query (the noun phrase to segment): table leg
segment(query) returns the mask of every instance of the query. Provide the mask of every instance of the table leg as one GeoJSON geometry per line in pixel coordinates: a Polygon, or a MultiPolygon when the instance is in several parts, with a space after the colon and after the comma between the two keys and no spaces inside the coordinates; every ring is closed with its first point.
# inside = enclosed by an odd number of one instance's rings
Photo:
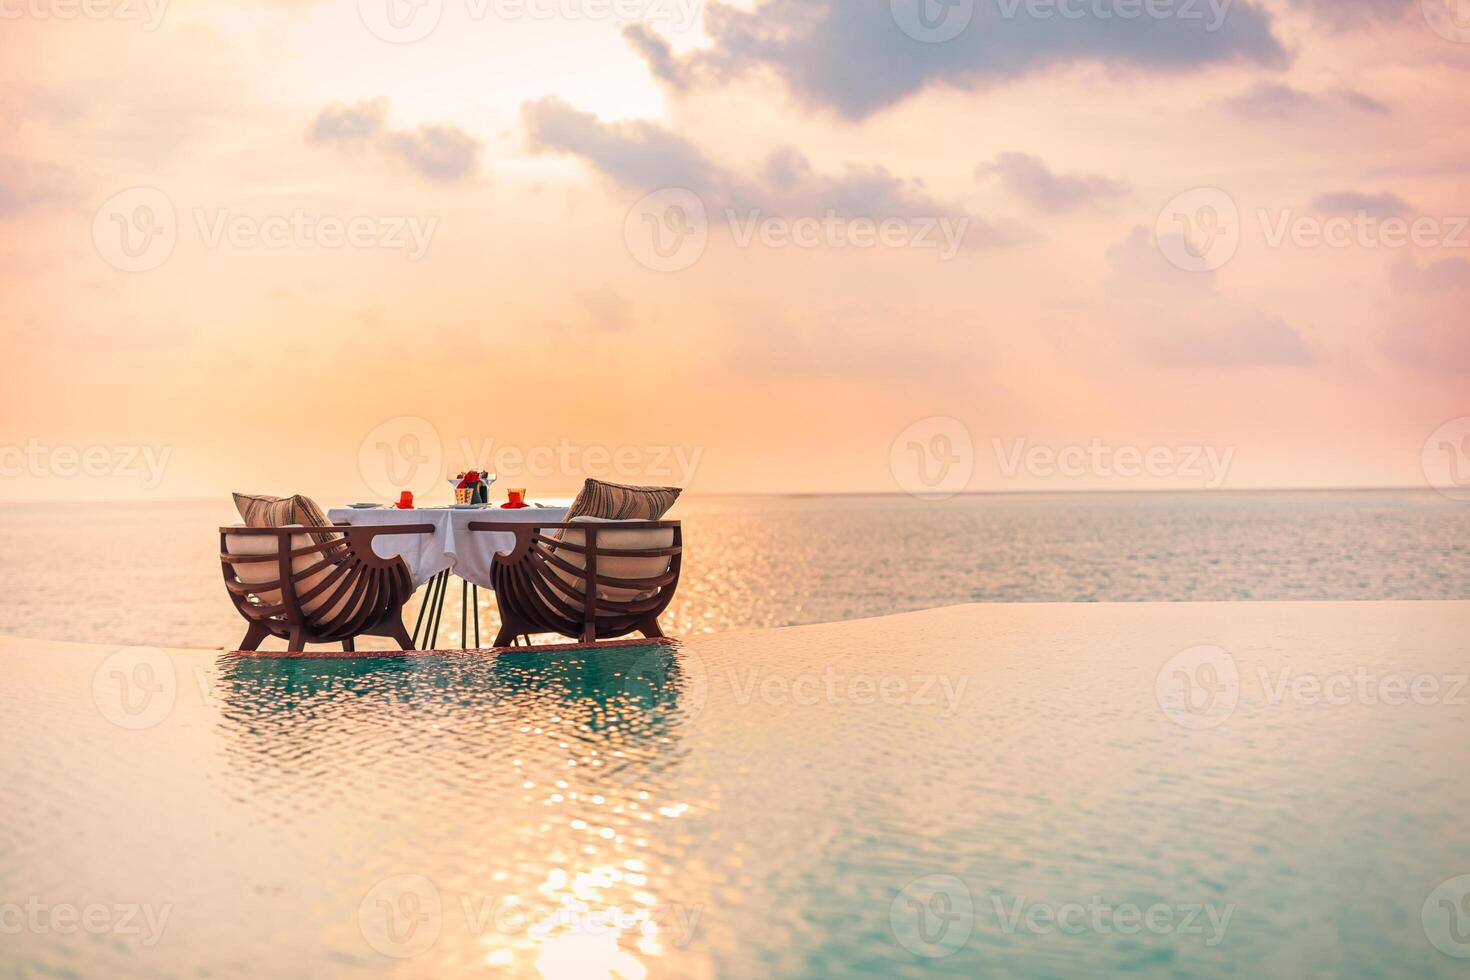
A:
{"type": "Polygon", "coordinates": [[[441,576],[436,605],[432,618],[432,629],[429,639],[429,649],[437,649],[437,639],[447,594],[447,581],[450,573],[446,570],[441,576]]]}
{"type": "Polygon", "coordinates": [[[411,638],[414,647],[418,648],[420,629],[424,621],[426,611],[430,606],[430,597],[437,579],[437,575],[432,577],[424,586],[424,595],[422,599],[411,638]]]}
{"type": "Polygon", "coordinates": [[[478,608],[478,584],[471,584],[471,592],[474,622],[475,649],[480,649],[479,611],[478,608]]]}
{"type": "Polygon", "coordinates": [[[447,586],[449,570],[434,575],[425,586],[425,593],[412,639],[416,649],[433,649],[433,644],[437,639],[438,621],[441,617],[447,586]],[[420,646],[420,624],[423,628],[424,646],[420,646]]]}
{"type": "Polygon", "coordinates": [[[461,600],[461,642],[462,648],[468,646],[468,636],[467,625],[469,584],[466,580],[462,579],[461,600]]]}
{"type": "Polygon", "coordinates": [[[440,624],[444,619],[444,603],[450,591],[450,572],[440,572],[440,588],[434,598],[434,636],[434,640],[429,645],[429,649],[440,649],[440,624]]]}

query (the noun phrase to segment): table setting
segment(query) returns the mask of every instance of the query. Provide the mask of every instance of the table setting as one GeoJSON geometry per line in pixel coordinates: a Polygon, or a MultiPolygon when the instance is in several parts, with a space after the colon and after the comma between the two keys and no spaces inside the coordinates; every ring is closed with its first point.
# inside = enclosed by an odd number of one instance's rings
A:
{"type": "Polygon", "coordinates": [[[416,646],[422,637],[432,646],[436,641],[450,574],[462,579],[462,637],[468,641],[470,628],[477,646],[479,641],[478,614],[472,624],[468,620],[467,609],[478,609],[478,588],[493,588],[491,577],[495,554],[513,549],[516,537],[509,533],[470,533],[468,523],[492,518],[502,522],[543,522],[564,520],[568,507],[527,503],[525,487],[509,488],[502,503],[491,503],[490,489],[497,479],[494,473],[470,470],[448,478],[455,502],[441,505],[417,505],[412,491],[404,491],[395,505],[361,502],[329,509],[327,516],[333,524],[367,526],[409,523],[433,525],[433,535],[380,535],[373,540],[373,551],[381,558],[401,557],[409,569],[414,587],[428,586],[412,636],[416,646]]]}

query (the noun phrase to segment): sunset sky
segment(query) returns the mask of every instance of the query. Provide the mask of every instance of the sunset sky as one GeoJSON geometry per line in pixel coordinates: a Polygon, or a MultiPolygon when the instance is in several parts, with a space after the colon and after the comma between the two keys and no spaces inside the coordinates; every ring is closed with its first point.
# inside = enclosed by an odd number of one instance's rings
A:
{"type": "Polygon", "coordinates": [[[400,452],[429,485],[475,461],[536,494],[566,494],[586,475],[689,486],[693,491],[920,491],[905,459],[931,451],[953,490],[1423,485],[1425,456],[1470,408],[1470,0],[953,0],[757,0],[734,4],[672,0],[0,0],[0,298],[6,379],[0,390],[0,500],[203,497],[241,490],[375,500],[386,495],[381,459],[400,452]],[[1129,451],[1156,459],[1158,472],[1116,473],[1129,451]],[[1088,462],[1058,472],[1035,447],[1088,462]],[[526,452],[547,464],[517,472],[526,452]]]}

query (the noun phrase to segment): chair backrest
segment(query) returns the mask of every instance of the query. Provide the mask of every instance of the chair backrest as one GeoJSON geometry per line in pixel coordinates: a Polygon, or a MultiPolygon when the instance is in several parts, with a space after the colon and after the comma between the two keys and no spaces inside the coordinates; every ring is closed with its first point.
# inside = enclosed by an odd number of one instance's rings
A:
{"type": "Polygon", "coordinates": [[[657,618],[672,600],[679,579],[682,557],[682,529],[680,521],[612,520],[583,517],[565,521],[502,521],[470,522],[468,530],[514,535],[514,547],[497,555],[491,573],[503,622],[521,632],[557,632],[586,641],[623,635],[634,630],[657,630],[657,618]]]}
{"type": "Polygon", "coordinates": [[[272,534],[224,534],[226,554],[243,557],[272,557],[275,561],[250,561],[229,563],[234,575],[261,607],[287,607],[285,599],[287,595],[306,621],[315,625],[351,618],[367,599],[366,593],[353,588],[354,582],[345,567],[346,551],[340,546],[323,547],[304,526],[292,524],[285,528],[301,527],[304,533],[287,536],[272,534]],[[279,542],[285,542],[290,551],[290,575],[285,583],[280,582],[279,542]]]}
{"type": "MultiPolygon", "coordinates": [[[[648,580],[664,576],[673,558],[669,555],[642,556],[624,553],[652,550],[669,550],[674,542],[674,527],[618,529],[616,525],[647,523],[639,519],[619,520],[582,516],[572,518],[570,523],[597,524],[596,542],[598,554],[596,573],[599,579],[648,580]]],[[[585,593],[586,548],[588,536],[582,529],[566,528],[557,534],[562,546],[550,545],[546,551],[574,567],[576,571],[570,571],[551,561],[550,566],[553,578],[575,587],[577,593],[585,593]]],[[[597,599],[614,604],[649,598],[657,591],[657,586],[621,587],[611,583],[598,586],[597,599]]],[[[577,595],[558,588],[573,606],[581,608],[582,604],[577,595]]]]}

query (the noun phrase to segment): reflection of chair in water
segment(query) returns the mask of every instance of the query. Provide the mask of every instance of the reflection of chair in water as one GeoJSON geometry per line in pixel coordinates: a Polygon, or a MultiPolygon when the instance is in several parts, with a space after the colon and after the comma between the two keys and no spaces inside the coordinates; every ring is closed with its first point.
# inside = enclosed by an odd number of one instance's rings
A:
{"type": "Polygon", "coordinates": [[[353,651],[356,636],[374,635],[392,638],[405,650],[414,647],[402,623],[401,609],[414,590],[408,568],[401,558],[382,559],[372,549],[373,538],[386,534],[433,534],[432,524],[365,527],[333,526],[329,533],[300,527],[220,527],[220,556],[225,583],[236,608],[249,625],[240,650],[255,650],[268,635],[286,639],[289,651],[302,651],[307,643],[341,643],[344,650],[353,651]]]}
{"type": "MultiPolygon", "coordinates": [[[[251,821],[267,821],[293,853],[299,844],[312,867],[339,874],[342,859],[393,851],[411,837],[419,857],[413,869],[441,882],[439,870],[472,878],[507,867],[506,893],[535,897],[548,869],[580,861],[621,866],[625,859],[648,857],[632,841],[653,831],[642,815],[683,801],[677,790],[687,752],[682,736],[687,724],[680,701],[684,686],[668,643],[648,646],[574,650],[534,648],[500,656],[469,653],[308,658],[265,658],[227,654],[218,658],[218,682],[210,688],[219,719],[210,741],[222,763],[215,787],[246,806],[251,821]],[[583,850],[589,835],[562,822],[545,825],[552,793],[571,801],[560,813],[593,816],[591,798],[606,800],[606,825],[619,828],[618,839],[592,838],[600,852],[595,858],[583,850]]],[[[629,888],[609,892],[608,907],[631,900],[629,888]]],[[[489,951],[475,946],[477,962],[489,951]]]]}
{"type": "Polygon", "coordinates": [[[663,718],[676,713],[684,681],[676,648],[667,642],[642,646],[604,648],[594,652],[581,650],[541,651],[531,648],[497,656],[492,663],[493,674],[506,690],[521,693],[554,693],[563,704],[576,704],[590,709],[593,716],[601,720],[634,711],[663,718]]]}
{"type": "Polygon", "coordinates": [[[657,620],[674,596],[681,568],[682,532],[680,521],[608,520],[583,516],[563,523],[471,522],[468,530],[507,533],[516,537],[512,551],[498,553],[491,573],[502,624],[494,646],[507,646],[519,635],[549,631],[589,643],[640,631],[649,637],[662,637],[657,620]]]}
{"type": "Polygon", "coordinates": [[[402,722],[424,714],[459,731],[481,731],[499,724],[519,724],[547,711],[566,713],[571,708],[594,730],[616,723],[634,737],[667,735],[685,682],[676,650],[666,643],[645,646],[608,648],[596,651],[528,649],[494,657],[455,655],[306,658],[268,658],[228,656],[220,657],[220,699],[227,721],[263,735],[268,727],[303,750],[302,736],[318,737],[331,728],[333,716],[340,716],[344,725],[360,725],[380,714],[384,722],[402,722]]]}

